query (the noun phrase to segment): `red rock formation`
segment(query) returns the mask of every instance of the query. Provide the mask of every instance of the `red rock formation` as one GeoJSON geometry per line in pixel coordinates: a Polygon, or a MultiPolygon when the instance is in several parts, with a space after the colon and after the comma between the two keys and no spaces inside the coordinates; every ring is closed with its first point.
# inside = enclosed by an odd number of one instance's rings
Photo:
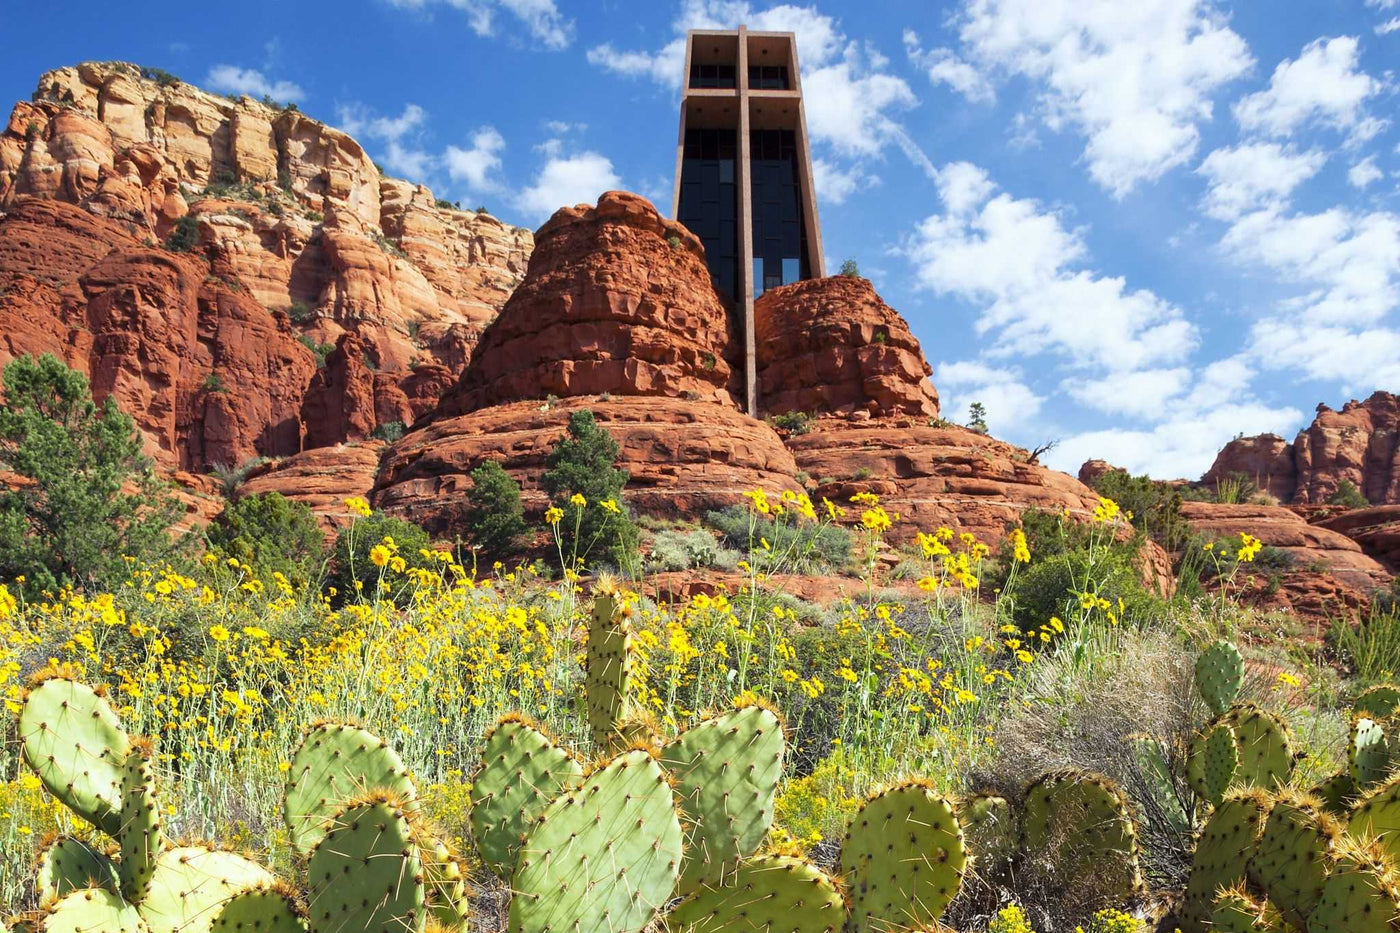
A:
{"type": "Polygon", "coordinates": [[[1351,509],[1320,518],[1314,523],[1319,527],[1343,534],[1357,542],[1363,551],[1393,573],[1400,569],[1400,503],[1359,509],[1351,509]]]}
{"type": "Polygon", "coordinates": [[[938,416],[938,396],[929,377],[932,372],[906,322],[878,296],[868,279],[841,275],[799,282],[768,290],[754,303],[759,405],[764,412],[847,413],[860,410],[876,415],[938,416]]]}
{"type": "Polygon", "coordinates": [[[373,500],[378,508],[419,523],[436,535],[460,531],[470,470],[486,460],[497,460],[522,483],[526,505],[539,512],[546,504],[540,485],[548,453],[564,434],[571,412],[586,407],[622,447],[618,465],[632,474],[624,496],[634,508],[651,514],[694,514],[741,501],[742,493],[755,487],[775,491],[797,487],[792,479],[797,469],[790,454],[768,426],[726,406],[655,397],[635,398],[566,399],[546,408],[537,402],[516,402],[433,421],[394,444],[385,460],[373,500]]]}
{"type": "Polygon", "coordinates": [[[1078,478],[1081,483],[1091,487],[1099,478],[1108,473],[1118,471],[1122,469],[1106,461],[1099,459],[1090,459],[1083,463],[1078,472],[1078,478]]]}
{"type": "Polygon", "coordinates": [[[353,516],[344,505],[346,499],[353,497],[368,497],[373,486],[384,444],[378,440],[361,443],[342,444],[310,450],[264,465],[251,472],[238,491],[239,497],[277,491],[287,498],[307,504],[326,530],[328,539],[332,539],[338,530],[350,524],[353,516]]]}
{"type": "Polygon", "coordinates": [[[1293,456],[1293,447],[1274,433],[1253,436],[1237,438],[1228,443],[1217,456],[1212,466],[1202,478],[1203,482],[1213,486],[1235,474],[1245,476],[1259,488],[1282,503],[1292,499],[1298,483],[1293,456]]]}
{"type": "Polygon", "coordinates": [[[699,241],[680,225],[662,219],[650,202],[632,193],[607,192],[595,206],[560,209],[538,232],[527,276],[483,336],[459,385],[442,400],[440,415],[448,417],[515,400],[600,395],[680,397],[729,404],[730,367],[725,358],[730,342],[727,314],[711,286],[699,241]]]}
{"type": "Polygon", "coordinates": [[[933,427],[911,419],[883,419],[855,422],[821,417],[813,431],[787,440],[797,464],[819,487],[816,494],[842,504],[859,491],[879,493],[888,512],[899,512],[902,520],[891,532],[895,540],[909,540],[916,531],[930,531],[941,525],[972,533],[980,540],[994,546],[1028,507],[1057,512],[1067,510],[1074,516],[1086,520],[1098,499],[1091,490],[1072,477],[1030,462],[1024,450],[960,426],[933,427]]]}

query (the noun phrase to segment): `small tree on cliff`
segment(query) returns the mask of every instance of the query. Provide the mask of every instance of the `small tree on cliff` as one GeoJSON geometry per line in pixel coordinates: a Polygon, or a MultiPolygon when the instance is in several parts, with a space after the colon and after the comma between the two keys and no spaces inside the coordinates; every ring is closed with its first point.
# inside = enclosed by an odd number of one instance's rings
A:
{"type": "Polygon", "coordinates": [[[972,430],[982,434],[988,434],[988,426],[986,420],[986,410],[984,405],[980,402],[974,402],[970,404],[968,412],[969,418],[967,426],[972,430]]]}
{"type": "Polygon", "coordinates": [[[565,551],[587,561],[590,555],[607,554],[621,569],[633,565],[640,534],[622,501],[621,493],[629,477],[627,471],[615,468],[620,447],[612,436],[597,425],[592,412],[585,409],[574,412],[569,419],[567,436],[561,439],[548,457],[543,483],[546,491],[563,514],[559,526],[564,536],[565,551]]]}
{"type": "Polygon", "coordinates": [[[36,359],[27,356],[15,359],[3,369],[4,398],[0,405],[0,468],[15,474],[0,494],[0,579],[25,578],[25,593],[36,594],[69,586],[116,588],[128,574],[125,557],[149,561],[167,558],[176,547],[169,531],[179,513],[179,503],[153,472],[151,461],[142,454],[142,439],[130,417],[120,411],[110,396],[100,407],[92,400],[87,379],[48,354],[36,359]]]}
{"type": "Polygon", "coordinates": [[[474,542],[493,557],[507,557],[514,551],[528,527],[524,519],[519,485],[496,461],[487,461],[471,471],[473,486],[467,493],[468,505],[465,521],[474,542]]]}

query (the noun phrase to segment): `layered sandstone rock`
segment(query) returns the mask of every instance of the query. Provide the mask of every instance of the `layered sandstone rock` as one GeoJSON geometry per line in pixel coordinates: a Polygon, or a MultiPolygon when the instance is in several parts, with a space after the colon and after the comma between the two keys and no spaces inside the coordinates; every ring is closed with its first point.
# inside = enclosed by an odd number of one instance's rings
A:
{"type": "Polygon", "coordinates": [[[1318,519],[1315,523],[1318,527],[1342,534],[1357,542],[1363,551],[1393,573],[1400,569],[1400,503],[1359,509],[1351,509],[1318,519]]]}
{"type": "Polygon", "coordinates": [[[1235,475],[1241,475],[1282,503],[1292,500],[1297,484],[1297,478],[1293,447],[1281,437],[1272,433],[1237,438],[1228,443],[1217,456],[1209,471],[1201,478],[1204,483],[1214,485],[1235,475]]]}
{"type": "Polygon", "coordinates": [[[1101,459],[1090,459],[1081,464],[1077,475],[1081,483],[1091,487],[1099,479],[1107,473],[1119,471],[1123,469],[1101,459]]]}
{"type": "Polygon", "coordinates": [[[344,502],[351,497],[367,498],[373,486],[385,445],[380,441],[340,444],[305,451],[264,465],[251,472],[238,491],[239,497],[277,492],[290,499],[306,504],[317,517],[331,539],[339,529],[351,524],[353,517],[344,502]]]}
{"type": "Polygon", "coordinates": [[[598,423],[621,445],[618,466],[631,474],[624,496],[635,509],[652,514],[701,515],[706,510],[740,502],[744,491],[796,489],[794,460],[770,427],[729,407],[660,397],[630,397],[603,401],[573,397],[545,407],[534,401],[510,403],[433,421],[396,442],[385,458],[374,496],[376,507],[419,523],[436,535],[461,531],[470,471],[488,459],[497,461],[522,483],[525,505],[538,512],[546,505],[541,483],[547,456],[565,432],[570,413],[583,408],[591,409],[598,423]]]}
{"type": "Polygon", "coordinates": [[[937,417],[939,399],[930,379],[931,369],[904,319],[882,301],[867,278],[841,275],[799,282],[768,290],[754,304],[759,405],[764,412],[850,413],[858,410],[875,416],[894,415],[937,417]]]}
{"type": "Polygon", "coordinates": [[[728,405],[731,370],[726,358],[731,340],[727,314],[712,287],[699,241],[679,224],[662,219],[649,201],[631,193],[607,192],[596,205],[561,209],[538,230],[527,276],[483,336],[459,385],[442,400],[442,417],[518,400],[601,395],[676,397],[728,405]]]}
{"type": "Polygon", "coordinates": [[[892,529],[896,540],[909,540],[916,531],[930,531],[939,526],[970,532],[983,542],[994,546],[1027,508],[1064,513],[1085,521],[1091,516],[1098,497],[1075,478],[1030,462],[1027,451],[959,426],[934,427],[911,419],[888,418],[857,422],[821,417],[812,432],[787,439],[798,467],[818,485],[816,496],[843,503],[859,491],[875,492],[888,512],[899,512],[903,520],[892,529]]]}

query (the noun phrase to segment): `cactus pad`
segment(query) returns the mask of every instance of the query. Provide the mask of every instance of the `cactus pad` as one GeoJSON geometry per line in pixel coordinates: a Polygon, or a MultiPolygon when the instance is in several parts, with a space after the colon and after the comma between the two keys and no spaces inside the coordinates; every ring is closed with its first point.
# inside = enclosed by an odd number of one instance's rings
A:
{"type": "Polygon", "coordinates": [[[1125,797],[1114,782],[1102,775],[1077,770],[1048,773],[1032,783],[1025,793],[1021,831],[1022,846],[1046,883],[1074,887],[1097,900],[1119,903],[1136,895],[1141,887],[1136,830],[1128,815],[1125,797]]]}
{"type": "Polygon", "coordinates": [[[39,901],[44,902],[62,897],[75,890],[99,887],[115,893],[118,889],[116,870],[107,856],[74,837],[59,836],[43,847],[36,862],[35,889],[39,901]]]}
{"type": "Polygon", "coordinates": [[[1210,912],[1210,930],[1216,933],[1272,933],[1274,927],[1266,918],[1266,908],[1251,897],[1243,885],[1236,885],[1218,892],[1210,912]]]}
{"type": "Polygon", "coordinates": [[[1197,689],[1214,715],[1221,716],[1234,704],[1243,681],[1244,663],[1239,651],[1232,643],[1226,640],[1218,640],[1202,652],[1195,665],[1195,681],[1197,689]]]}
{"type": "Polygon", "coordinates": [[[573,932],[582,918],[591,922],[589,928],[617,933],[636,933],[646,927],[672,894],[681,867],[682,833],[666,773],[646,751],[634,750],[616,756],[590,775],[579,788],[566,791],[549,805],[531,829],[521,851],[511,887],[515,893],[508,908],[510,933],[573,932]]]}
{"type": "Polygon", "coordinates": [[[1019,842],[1019,837],[1012,808],[1005,798],[993,793],[979,793],[963,799],[957,809],[967,851],[979,873],[983,875],[1009,863],[1016,853],[1019,842]]]}
{"type": "Polygon", "coordinates": [[[587,634],[585,695],[588,718],[593,743],[598,749],[615,748],[623,743],[618,731],[618,724],[629,718],[633,703],[636,648],[627,607],[620,605],[615,594],[601,593],[595,597],[587,634]]]}
{"type": "Polygon", "coordinates": [[[1331,817],[1322,810],[1320,801],[1305,795],[1288,792],[1276,797],[1248,867],[1249,875],[1288,922],[1305,929],[1308,917],[1320,898],[1330,862],[1340,831],[1331,817]]]}
{"type": "Polygon", "coordinates": [[[86,889],[69,893],[47,909],[41,923],[43,933],[145,933],[146,929],[136,908],[122,900],[118,895],[104,889],[86,889]]]}
{"type": "Polygon", "coordinates": [[[121,768],[128,753],[130,740],[107,701],[85,685],[60,676],[45,680],[30,692],[19,715],[18,732],[25,759],[51,794],[81,818],[115,837],[120,830],[121,768]]]}
{"type": "Polygon", "coordinates": [[[675,796],[686,822],[687,846],[679,884],[681,894],[701,886],[726,884],[725,875],[734,868],[740,858],[754,854],[770,830],[778,781],[781,777],[786,746],[782,724],[774,713],[757,705],[734,710],[697,724],[663,749],[660,761],[675,781],[675,796]]]}
{"type": "Polygon", "coordinates": [[[1380,719],[1393,715],[1400,707],[1400,687],[1392,684],[1382,684],[1371,687],[1360,694],[1353,705],[1353,712],[1374,719],[1380,719]]]}
{"type": "Polygon", "coordinates": [[[147,894],[157,859],[165,844],[150,759],[150,744],[138,741],[134,744],[123,768],[121,828],[118,838],[121,856],[118,868],[122,894],[128,901],[139,904],[147,894]]]}
{"type": "Polygon", "coordinates": [[[140,905],[141,916],[151,933],[207,933],[223,904],[239,892],[274,883],[271,873],[261,866],[235,853],[198,846],[184,846],[165,850],[158,858],[147,895],[140,905]]]}
{"type": "Polygon", "coordinates": [[[418,843],[424,871],[426,904],[429,918],[435,919],[444,926],[458,928],[463,927],[470,914],[468,899],[468,889],[461,861],[440,839],[420,833],[418,843]]]}
{"type": "Polygon", "coordinates": [[[1364,790],[1383,782],[1392,769],[1393,760],[1387,731],[1394,726],[1387,720],[1376,720],[1363,715],[1355,715],[1351,721],[1347,751],[1350,774],[1356,786],[1364,790]]]}
{"type": "Polygon", "coordinates": [[[1239,749],[1234,730],[1222,722],[1214,728],[1206,739],[1204,753],[1204,777],[1205,799],[1213,805],[1218,805],[1234,780],[1238,770],[1239,760],[1239,749]]]}
{"type": "Polygon", "coordinates": [[[1396,776],[1386,783],[1376,788],[1353,807],[1347,823],[1348,834],[1358,840],[1374,839],[1379,842],[1393,860],[1400,860],[1400,776],[1396,776]]]}
{"type": "Polygon", "coordinates": [[[210,928],[212,933],[306,933],[307,927],[304,912],[295,895],[281,884],[259,886],[236,894],[222,905],[210,928]]]}
{"type": "Polygon", "coordinates": [[[329,818],[343,808],[347,801],[378,791],[383,791],[402,801],[407,809],[416,810],[416,790],[404,764],[396,752],[383,740],[360,728],[344,724],[324,723],[309,729],[291,764],[284,796],[284,814],[293,846],[302,855],[308,854],[324,836],[329,818]]]}
{"type": "Polygon", "coordinates": [[[330,819],[326,833],[311,854],[308,864],[310,927],[313,933],[348,933],[368,930],[419,931],[426,921],[424,870],[409,813],[400,802],[381,791],[350,802],[330,819]]]}
{"type": "Polygon", "coordinates": [[[498,874],[508,878],[514,868],[516,855],[523,835],[546,806],[566,788],[582,781],[583,769],[568,751],[555,743],[543,732],[521,719],[508,718],[501,721],[486,738],[482,754],[482,765],[474,778],[470,792],[472,829],[482,861],[498,874]]]}
{"type": "Polygon", "coordinates": [[[1232,791],[1210,815],[1198,837],[1180,918],[1182,933],[1205,933],[1210,918],[1213,900],[1217,891],[1243,882],[1245,875],[1245,861],[1254,849],[1272,802],[1267,794],[1257,789],[1232,791]]]}
{"type": "Polygon", "coordinates": [[[666,918],[666,928],[677,933],[725,933],[729,931],[760,930],[770,933],[834,933],[842,929],[847,917],[841,890],[835,880],[815,866],[800,859],[777,855],[770,855],[739,863],[736,870],[727,875],[722,886],[703,886],[682,900],[666,918]]]}
{"type": "Polygon", "coordinates": [[[1400,927],[1400,891],[1397,887],[1395,874],[1388,859],[1376,843],[1360,844],[1343,837],[1332,869],[1323,886],[1321,897],[1309,917],[1308,926],[1309,933],[1391,933],[1400,927]]]}
{"type": "Polygon", "coordinates": [[[1212,730],[1222,724],[1230,727],[1235,735],[1239,758],[1235,782],[1259,787],[1269,790],[1285,784],[1292,772],[1294,762],[1292,744],[1285,724],[1275,715],[1252,704],[1236,705],[1209,725],[1193,743],[1187,766],[1188,778],[1193,788],[1205,800],[1210,792],[1205,782],[1205,743],[1212,730]]]}
{"type": "Polygon", "coordinates": [[[1342,820],[1349,818],[1352,805],[1358,790],[1349,770],[1345,769],[1320,782],[1310,790],[1310,794],[1320,799],[1326,812],[1342,820]]]}
{"type": "Polygon", "coordinates": [[[908,782],[894,786],[868,799],[852,820],[842,847],[840,866],[852,894],[851,923],[855,929],[880,931],[901,929],[936,921],[959,890],[968,861],[961,829],[951,803],[923,782],[908,782]]]}

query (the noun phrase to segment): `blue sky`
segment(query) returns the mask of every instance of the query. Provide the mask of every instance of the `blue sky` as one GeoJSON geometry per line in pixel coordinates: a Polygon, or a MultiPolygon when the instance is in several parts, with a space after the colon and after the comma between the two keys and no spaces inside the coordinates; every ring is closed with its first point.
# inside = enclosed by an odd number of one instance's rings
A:
{"type": "Polygon", "coordinates": [[[1334,406],[1377,389],[1400,389],[1400,0],[963,0],[939,3],[872,0],[771,5],[757,0],[292,0],[230,4],[84,3],[5,5],[0,33],[17,37],[0,61],[0,78],[10,98],[28,97],[41,71],[86,59],[122,59],[164,68],[203,87],[293,99],[308,113],[354,132],[389,173],[428,183],[437,194],[534,227],[559,205],[592,199],[609,186],[639,191],[670,207],[683,29],[738,24],[798,33],[827,261],[854,258],[924,343],[948,417],[961,421],[971,400],[984,402],[993,434],[1028,446],[1058,439],[1048,462],[1071,471],[1090,455],[1163,477],[1199,475],[1235,433],[1296,433],[1320,400],[1334,406]]]}

